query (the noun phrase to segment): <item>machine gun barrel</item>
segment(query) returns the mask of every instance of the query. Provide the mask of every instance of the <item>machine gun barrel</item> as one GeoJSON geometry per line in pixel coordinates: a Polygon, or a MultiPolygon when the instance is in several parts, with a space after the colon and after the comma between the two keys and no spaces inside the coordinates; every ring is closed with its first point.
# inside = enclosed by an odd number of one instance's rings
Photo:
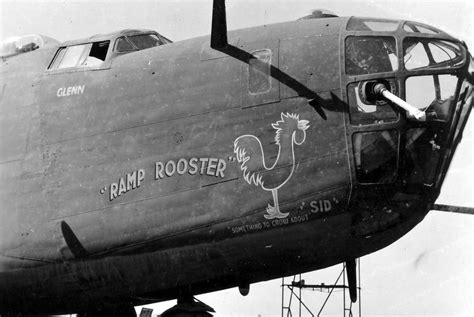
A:
{"type": "Polygon", "coordinates": [[[379,83],[374,87],[374,91],[376,95],[381,96],[407,111],[409,116],[409,117],[413,118],[418,121],[426,121],[426,116],[425,112],[421,111],[400,98],[393,94],[388,90],[384,84],[379,83]]]}

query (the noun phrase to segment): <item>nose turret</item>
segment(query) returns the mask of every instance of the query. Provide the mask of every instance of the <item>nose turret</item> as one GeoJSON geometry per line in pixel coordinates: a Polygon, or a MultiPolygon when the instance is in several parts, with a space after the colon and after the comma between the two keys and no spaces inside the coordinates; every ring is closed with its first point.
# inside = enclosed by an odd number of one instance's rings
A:
{"type": "Polygon", "coordinates": [[[358,219],[375,219],[372,223],[356,224],[362,234],[370,234],[404,221],[414,214],[422,215],[429,210],[437,197],[455,149],[460,140],[465,123],[472,107],[472,76],[468,69],[471,57],[464,43],[436,28],[416,22],[358,18],[349,19],[341,35],[341,89],[349,110],[347,130],[348,147],[351,152],[351,165],[354,188],[352,209],[361,215],[358,219]]]}

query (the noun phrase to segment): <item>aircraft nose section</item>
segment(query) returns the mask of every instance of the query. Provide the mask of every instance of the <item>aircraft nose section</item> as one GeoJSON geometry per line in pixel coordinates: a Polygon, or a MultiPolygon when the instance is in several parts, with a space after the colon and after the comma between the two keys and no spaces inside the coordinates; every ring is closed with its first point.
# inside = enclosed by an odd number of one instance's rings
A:
{"type": "Polygon", "coordinates": [[[341,42],[341,89],[348,106],[347,133],[348,147],[351,152],[351,166],[354,185],[353,202],[357,199],[367,205],[354,205],[354,210],[366,210],[371,215],[375,209],[397,211],[407,217],[417,209],[421,214],[428,210],[437,197],[473,105],[472,97],[473,73],[469,64],[473,60],[465,44],[440,30],[424,24],[408,21],[399,21],[353,17],[348,20],[341,42]],[[419,201],[416,206],[406,207],[405,201],[419,201]],[[378,201],[383,194],[384,199],[375,207],[372,202],[378,201]]]}

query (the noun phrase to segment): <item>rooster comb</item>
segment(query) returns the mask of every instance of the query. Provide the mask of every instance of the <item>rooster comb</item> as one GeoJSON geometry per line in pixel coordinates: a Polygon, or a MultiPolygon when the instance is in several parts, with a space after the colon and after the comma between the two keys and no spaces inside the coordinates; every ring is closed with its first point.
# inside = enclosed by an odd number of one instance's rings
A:
{"type": "Polygon", "coordinates": [[[292,129],[296,130],[297,129],[304,131],[309,128],[309,121],[305,120],[300,120],[298,114],[290,113],[281,113],[281,120],[277,121],[277,122],[272,124],[272,126],[276,131],[275,141],[278,145],[280,141],[280,134],[281,134],[283,130],[288,129],[292,130],[292,129]]]}
{"type": "Polygon", "coordinates": [[[301,130],[306,130],[309,126],[309,121],[305,120],[300,120],[298,114],[290,113],[281,113],[281,120],[277,121],[277,122],[272,124],[272,127],[277,130],[281,130],[286,127],[288,127],[292,124],[296,125],[296,129],[297,128],[301,130]]]}

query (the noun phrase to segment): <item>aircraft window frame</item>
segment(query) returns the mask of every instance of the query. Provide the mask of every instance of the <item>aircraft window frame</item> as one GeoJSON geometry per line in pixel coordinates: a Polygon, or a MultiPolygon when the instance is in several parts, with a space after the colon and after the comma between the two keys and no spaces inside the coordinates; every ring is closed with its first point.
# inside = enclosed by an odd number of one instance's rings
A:
{"type": "Polygon", "coordinates": [[[173,42],[162,36],[157,33],[139,33],[141,34],[128,35],[124,35],[119,37],[115,40],[113,52],[120,53],[122,54],[127,53],[134,52],[150,48],[155,47],[161,46],[173,42]],[[141,48],[137,45],[139,43],[134,42],[133,39],[135,37],[142,37],[145,36],[151,36],[155,38],[157,43],[159,43],[158,45],[150,46],[145,47],[141,48]],[[125,41],[134,49],[126,50],[119,50],[118,47],[120,41],[125,41]]]}
{"type": "Polygon", "coordinates": [[[56,71],[75,69],[87,69],[100,68],[104,66],[107,59],[110,46],[110,40],[103,41],[100,41],[84,43],[60,47],[53,58],[47,70],[56,71]],[[68,52],[71,54],[69,58],[68,52]]]}
{"type": "Polygon", "coordinates": [[[439,34],[439,31],[431,27],[414,22],[408,21],[406,22],[405,22],[403,26],[403,30],[410,33],[418,33],[429,34],[434,35],[439,34]]]}
{"type": "Polygon", "coordinates": [[[133,52],[138,50],[127,38],[126,36],[120,36],[122,37],[118,37],[115,41],[114,47],[114,51],[120,53],[124,53],[133,52]],[[120,41],[126,42],[132,48],[129,50],[119,50],[118,47],[120,41]]]}
{"type": "Polygon", "coordinates": [[[53,67],[56,63],[60,63],[58,62],[63,59],[64,55],[66,52],[66,47],[62,47],[58,49],[58,50],[53,58],[53,59],[48,67],[49,70],[53,69],[57,69],[57,67],[53,67]]]}
{"type": "Polygon", "coordinates": [[[466,55],[462,46],[456,43],[444,39],[413,37],[408,37],[403,40],[403,65],[406,70],[413,71],[424,69],[434,69],[458,67],[463,65],[465,61],[466,55]],[[449,58],[443,59],[438,62],[435,59],[439,57],[439,52],[442,52],[449,58]],[[411,63],[416,62],[413,66],[407,66],[411,60],[411,63]],[[448,52],[454,53],[454,57],[451,57],[448,52]],[[438,53],[433,56],[433,52],[438,53]],[[414,48],[418,51],[413,52],[414,48]],[[417,54],[418,55],[412,54],[412,52],[417,54]]]}
{"type": "MultiPolygon", "coordinates": [[[[347,97],[349,101],[350,109],[349,108],[350,123],[355,126],[363,126],[375,124],[384,124],[397,122],[400,116],[398,111],[393,108],[387,101],[381,100],[367,100],[364,91],[366,87],[371,81],[365,81],[361,82],[352,82],[347,85],[347,97]]],[[[399,91],[397,81],[393,78],[384,78],[383,81],[392,93],[397,95],[399,91]]]]}
{"type": "Polygon", "coordinates": [[[64,52],[59,59],[54,61],[54,64],[50,68],[58,69],[69,68],[77,67],[80,63],[84,61],[85,57],[85,50],[90,51],[90,46],[91,48],[90,42],[86,44],[80,44],[62,48],[64,52]]]}
{"type": "Polygon", "coordinates": [[[433,186],[436,176],[436,169],[432,166],[437,166],[442,158],[439,144],[440,132],[426,127],[412,127],[406,130],[406,139],[405,148],[403,148],[405,160],[408,162],[409,170],[406,177],[406,182],[409,184],[417,184],[422,183],[428,186],[433,186]]]}
{"type": "Polygon", "coordinates": [[[386,35],[380,35],[376,36],[368,35],[349,35],[344,40],[344,54],[345,74],[351,76],[373,74],[391,72],[399,71],[399,65],[395,37],[386,35]],[[386,55],[376,55],[374,46],[378,46],[377,48],[380,53],[384,52],[386,55]],[[360,42],[367,42],[370,46],[365,44],[361,45],[360,42]]]}
{"type": "Polygon", "coordinates": [[[455,96],[459,78],[453,74],[428,74],[430,75],[414,76],[407,77],[405,81],[406,101],[415,107],[427,113],[427,117],[432,121],[441,121],[446,122],[449,120],[455,105],[455,96]]]}
{"type": "Polygon", "coordinates": [[[173,43],[174,42],[165,37],[160,34],[156,33],[158,34],[158,36],[162,42],[162,45],[173,43]]]}
{"type": "Polygon", "coordinates": [[[356,17],[351,17],[347,24],[346,29],[348,31],[363,31],[386,32],[393,32],[397,30],[399,25],[399,21],[395,20],[377,19],[364,18],[356,17]]]}
{"type": "Polygon", "coordinates": [[[130,43],[132,43],[138,50],[142,50],[154,47],[160,46],[164,44],[160,37],[157,34],[153,33],[142,33],[144,34],[139,34],[131,35],[127,36],[128,39],[130,43]],[[142,42],[136,41],[133,40],[140,37],[145,37],[145,36],[149,38],[149,37],[153,37],[156,39],[156,43],[158,43],[158,45],[146,46],[142,47],[138,46],[141,45],[142,42]]]}
{"type": "Polygon", "coordinates": [[[271,71],[272,59],[272,51],[269,49],[262,49],[251,52],[252,57],[254,58],[250,58],[248,65],[248,90],[251,95],[256,95],[270,92],[272,89],[271,71]]]}
{"type": "Polygon", "coordinates": [[[361,184],[387,184],[395,182],[398,176],[400,144],[400,131],[397,129],[383,129],[385,130],[365,131],[360,131],[353,134],[352,136],[354,163],[356,170],[356,179],[361,184]],[[388,155],[391,150],[392,155],[388,155]]]}

